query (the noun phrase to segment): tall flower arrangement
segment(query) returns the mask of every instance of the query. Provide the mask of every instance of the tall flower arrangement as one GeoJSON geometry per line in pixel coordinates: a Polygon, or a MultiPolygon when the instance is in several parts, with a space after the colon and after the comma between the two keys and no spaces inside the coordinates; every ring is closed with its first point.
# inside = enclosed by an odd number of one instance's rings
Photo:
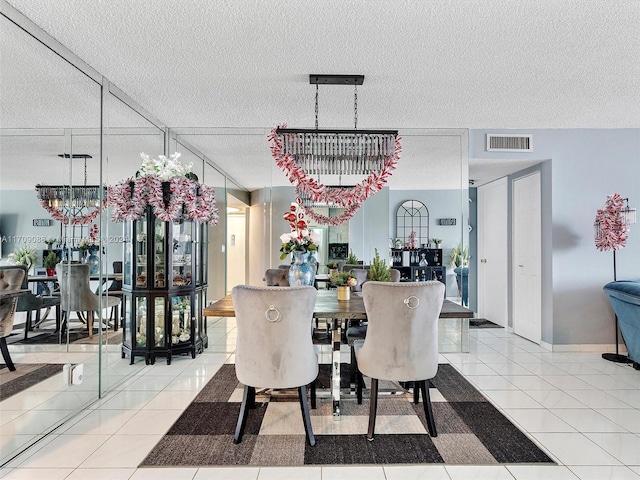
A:
{"type": "Polygon", "coordinates": [[[184,211],[191,219],[216,224],[218,220],[218,210],[216,206],[215,189],[197,182],[197,177],[191,172],[192,164],[182,165],[178,160],[181,154],[177,152],[167,157],[160,155],[156,160],[141,152],[142,163],[135,179],[126,179],[109,188],[109,203],[112,208],[112,220],[117,222],[135,220],[143,216],[147,205],[153,206],[154,215],[164,221],[172,221],[181,219],[184,211]]]}
{"type": "Polygon", "coordinates": [[[316,234],[309,230],[305,218],[305,214],[301,206],[297,203],[292,203],[289,210],[283,214],[283,219],[288,222],[291,228],[291,233],[285,233],[280,236],[282,243],[280,250],[280,259],[283,260],[290,254],[295,251],[309,252],[310,251],[317,251],[318,248],[317,244],[319,240],[316,234]]]}
{"type": "Polygon", "coordinates": [[[597,210],[594,226],[595,240],[594,238],[596,248],[601,251],[614,250],[618,250],[626,246],[629,229],[629,225],[627,225],[622,214],[622,210],[624,205],[624,200],[619,194],[615,193],[607,197],[604,207],[597,210]]]}

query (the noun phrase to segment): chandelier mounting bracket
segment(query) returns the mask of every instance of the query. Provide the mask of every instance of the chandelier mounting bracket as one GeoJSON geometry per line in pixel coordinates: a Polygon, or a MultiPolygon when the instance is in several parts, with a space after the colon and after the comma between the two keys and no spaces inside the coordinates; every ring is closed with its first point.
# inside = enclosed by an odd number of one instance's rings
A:
{"type": "Polygon", "coordinates": [[[317,84],[330,85],[362,85],[364,81],[364,75],[355,75],[333,74],[309,74],[309,83],[319,85],[317,84]]]}

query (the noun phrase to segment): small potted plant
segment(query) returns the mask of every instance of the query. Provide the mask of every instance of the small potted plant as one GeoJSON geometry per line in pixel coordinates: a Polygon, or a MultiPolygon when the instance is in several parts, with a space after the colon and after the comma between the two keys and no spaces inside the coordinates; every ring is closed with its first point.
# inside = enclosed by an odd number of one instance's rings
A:
{"type": "Polygon", "coordinates": [[[359,264],[359,261],[357,257],[353,252],[351,249],[350,252],[347,258],[346,263],[350,265],[355,265],[359,264]]]}
{"type": "Polygon", "coordinates": [[[336,261],[331,261],[326,264],[326,265],[329,271],[329,275],[331,276],[337,274],[337,271],[339,267],[339,263],[336,261]]]}
{"type": "Polygon", "coordinates": [[[441,247],[442,239],[436,238],[432,238],[432,242],[434,243],[436,249],[442,248],[441,247]]]}
{"type": "Polygon", "coordinates": [[[27,266],[27,269],[30,270],[36,260],[36,251],[32,246],[24,245],[15,250],[14,255],[15,263],[27,266]]]}
{"type": "Polygon", "coordinates": [[[60,260],[55,252],[50,251],[48,255],[44,258],[44,266],[46,270],[47,276],[51,277],[55,276],[55,266],[60,260]]]}
{"type": "Polygon", "coordinates": [[[350,272],[339,272],[330,277],[331,283],[337,287],[337,300],[342,301],[346,301],[350,300],[350,295],[351,287],[357,285],[357,280],[355,276],[350,272]]]}
{"type": "Polygon", "coordinates": [[[378,250],[374,248],[375,252],[375,255],[369,270],[369,276],[370,280],[374,281],[378,281],[391,282],[391,274],[390,270],[385,261],[381,259],[378,250]]]}

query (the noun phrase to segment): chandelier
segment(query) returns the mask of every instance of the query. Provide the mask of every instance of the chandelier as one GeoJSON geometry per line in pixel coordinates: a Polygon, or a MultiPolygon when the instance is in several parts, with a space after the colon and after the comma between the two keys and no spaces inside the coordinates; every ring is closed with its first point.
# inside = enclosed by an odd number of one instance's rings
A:
{"type": "Polygon", "coordinates": [[[59,221],[63,224],[82,225],[95,221],[101,210],[107,207],[107,188],[96,185],[87,185],[87,159],[93,157],[88,154],[58,154],[60,158],[83,159],[84,163],[84,185],[48,185],[36,184],[37,197],[43,208],[48,211],[52,218],[59,221]]]}
{"type": "Polygon", "coordinates": [[[363,202],[382,188],[396,166],[401,149],[397,130],[358,130],[358,103],[357,86],[363,84],[364,75],[314,75],[309,76],[310,84],[316,84],[315,103],[315,129],[287,128],[284,124],[271,131],[270,138],[272,154],[279,168],[283,170],[290,182],[296,186],[297,201],[317,223],[335,225],[342,223],[352,217],[363,202]],[[354,129],[320,129],[318,123],[318,109],[319,86],[321,84],[354,85],[354,129]],[[326,216],[313,211],[319,205],[345,209],[342,213],[335,217],[326,216]],[[342,182],[345,177],[349,179],[350,186],[343,186],[342,182]],[[356,182],[353,177],[360,177],[361,181],[356,182]]]}

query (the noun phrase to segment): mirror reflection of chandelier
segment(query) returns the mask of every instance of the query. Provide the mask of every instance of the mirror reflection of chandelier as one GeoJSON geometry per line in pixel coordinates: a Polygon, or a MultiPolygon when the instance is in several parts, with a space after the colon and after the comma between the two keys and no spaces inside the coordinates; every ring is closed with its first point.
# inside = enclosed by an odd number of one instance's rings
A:
{"type": "Polygon", "coordinates": [[[283,170],[292,184],[296,186],[297,201],[304,207],[306,214],[321,224],[337,225],[351,218],[363,202],[382,188],[396,166],[401,149],[397,130],[358,130],[357,86],[363,84],[364,75],[314,75],[309,76],[310,84],[316,84],[315,107],[315,129],[288,128],[281,126],[273,130],[270,136],[272,154],[279,168],[283,170]],[[318,84],[354,85],[354,130],[318,129],[318,84]],[[313,211],[319,205],[345,209],[339,216],[326,216],[313,211]],[[343,181],[351,185],[343,187],[343,181]]]}
{"type": "Polygon", "coordinates": [[[93,157],[88,154],[58,154],[60,158],[83,159],[84,163],[84,185],[48,185],[36,184],[37,197],[43,208],[48,211],[52,218],[59,221],[63,224],[82,225],[94,222],[102,209],[106,208],[107,202],[107,192],[106,187],[97,185],[87,185],[87,159],[93,157]]]}

